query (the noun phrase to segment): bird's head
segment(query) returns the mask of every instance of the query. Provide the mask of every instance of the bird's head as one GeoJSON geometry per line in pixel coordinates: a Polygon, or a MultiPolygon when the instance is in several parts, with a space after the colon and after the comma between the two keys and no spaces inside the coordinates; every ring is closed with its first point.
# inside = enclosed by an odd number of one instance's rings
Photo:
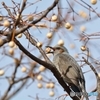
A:
{"type": "Polygon", "coordinates": [[[53,53],[55,55],[63,53],[68,53],[68,50],[63,46],[61,46],[57,45],[53,47],[49,46],[45,46],[47,47],[51,49],[53,50],[47,53],[53,53]]]}

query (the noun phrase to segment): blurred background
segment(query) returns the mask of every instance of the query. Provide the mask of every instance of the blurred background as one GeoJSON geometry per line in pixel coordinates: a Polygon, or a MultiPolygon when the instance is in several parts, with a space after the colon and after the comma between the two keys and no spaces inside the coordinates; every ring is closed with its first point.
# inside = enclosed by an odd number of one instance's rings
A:
{"type": "MultiPolygon", "coordinates": [[[[70,54],[74,57],[81,67],[85,77],[86,83],[86,89],[88,93],[89,93],[95,89],[97,85],[97,81],[96,77],[94,73],[88,65],[83,61],[82,57],[85,57],[94,67],[98,73],[99,75],[100,57],[100,27],[99,29],[100,23],[100,1],[98,0],[58,0],[59,2],[58,3],[53,9],[49,10],[48,14],[35,24],[30,24],[33,21],[34,21],[41,17],[41,16],[49,9],[47,8],[52,6],[54,2],[54,0],[48,0],[50,1],[44,0],[27,0],[26,5],[19,19],[20,23],[15,27],[18,31],[21,27],[25,26],[30,25],[31,27],[25,31],[29,32],[29,33],[32,38],[36,40],[37,44],[37,46],[42,48],[45,52],[49,50],[44,47],[48,45],[53,46],[57,45],[55,44],[63,45],[67,48],[70,54]]],[[[35,100],[71,100],[71,99],[66,93],[53,75],[51,71],[47,69],[43,66],[39,64],[32,60],[19,49],[16,44],[12,41],[5,43],[1,42],[5,39],[6,39],[7,35],[5,36],[4,34],[0,34],[0,89],[0,97],[1,99],[4,95],[7,96],[8,100],[16,100],[20,99],[35,100]],[[19,80],[12,87],[11,84],[13,75],[15,80],[19,80]],[[20,62],[20,64],[16,69],[16,64],[16,63],[20,62]],[[31,70],[33,74],[28,74],[31,70]],[[9,86],[11,86],[11,89],[9,90],[9,86]],[[14,77],[14,70],[15,72],[16,73],[14,77]],[[15,69],[17,70],[16,72],[15,69]]],[[[1,0],[0,3],[0,31],[7,32],[5,31],[10,31],[9,27],[14,25],[14,21],[17,20],[22,4],[23,0],[11,0],[7,1],[5,0],[1,0]],[[10,9],[12,16],[8,13],[7,9],[10,9]]],[[[19,34],[16,37],[25,48],[31,53],[37,57],[43,60],[44,60],[44,58],[36,47],[30,43],[29,39],[25,36],[24,32],[19,34]]],[[[94,95],[90,96],[90,100],[95,100],[97,96],[94,95]]],[[[50,55],[47,55],[52,62],[53,55],[48,54],[50,55]]]]}

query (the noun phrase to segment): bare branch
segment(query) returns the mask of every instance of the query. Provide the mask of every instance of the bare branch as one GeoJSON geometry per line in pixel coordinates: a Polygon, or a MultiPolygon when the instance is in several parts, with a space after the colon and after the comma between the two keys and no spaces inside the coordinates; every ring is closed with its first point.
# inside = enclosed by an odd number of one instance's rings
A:
{"type": "Polygon", "coordinates": [[[83,57],[81,58],[83,58],[85,63],[88,64],[96,76],[97,80],[97,91],[98,93],[97,100],[100,100],[100,78],[98,74],[92,64],[87,60],[83,57]]]}

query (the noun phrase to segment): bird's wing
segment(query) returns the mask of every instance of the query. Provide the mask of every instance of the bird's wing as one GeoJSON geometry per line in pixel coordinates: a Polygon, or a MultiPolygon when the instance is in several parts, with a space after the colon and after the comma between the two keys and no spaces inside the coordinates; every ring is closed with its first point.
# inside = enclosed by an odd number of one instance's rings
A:
{"type": "MultiPolygon", "coordinates": [[[[71,79],[71,80],[75,85],[79,85],[79,80],[81,83],[81,80],[84,80],[84,76],[83,75],[80,67],[73,57],[68,54],[60,54],[59,57],[59,62],[58,63],[59,69],[62,73],[64,75],[71,79]]],[[[67,80],[66,79],[66,81],[67,81],[67,80]]]]}

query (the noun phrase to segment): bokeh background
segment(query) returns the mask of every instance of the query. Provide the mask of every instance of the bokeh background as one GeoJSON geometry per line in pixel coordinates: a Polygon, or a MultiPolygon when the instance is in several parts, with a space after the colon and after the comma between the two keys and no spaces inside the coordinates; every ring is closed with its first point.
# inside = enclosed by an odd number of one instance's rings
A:
{"type": "MultiPolygon", "coordinates": [[[[55,7],[39,22],[34,25],[29,29],[28,30],[31,35],[37,42],[42,43],[42,47],[45,52],[45,46],[50,45],[50,46],[54,46],[60,42],[61,43],[67,48],[69,52],[77,61],[82,69],[83,72],[85,77],[86,83],[86,89],[88,93],[89,93],[95,89],[97,84],[96,76],[93,72],[90,67],[82,62],[82,57],[88,58],[88,59],[95,68],[99,74],[100,46],[100,27],[99,29],[100,23],[100,1],[98,0],[96,4],[92,4],[91,1],[93,0],[59,0],[59,2],[56,7],[55,7]],[[56,16],[57,20],[53,21],[51,16],[56,16]],[[71,25],[70,28],[66,28],[66,23],[68,23],[71,25]],[[48,34],[52,36],[48,38],[48,34]],[[86,50],[81,50],[83,49],[81,48],[86,49],[86,50]],[[89,51],[87,51],[87,48],[88,48],[89,51]]],[[[15,67],[15,58],[19,59],[22,54],[23,57],[21,63],[17,70],[16,77],[16,79],[19,79],[25,77],[29,71],[31,66],[35,63],[35,68],[34,66],[33,71],[34,73],[38,73],[39,77],[38,79],[37,76],[32,79],[33,78],[28,78],[27,81],[19,91],[9,99],[12,100],[24,99],[31,100],[64,100],[61,98],[65,98],[65,100],[71,100],[70,96],[66,96],[66,93],[57,81],[53,75],[52,72],[47,69],[43,68],[38,64],[31,60],[30,58],[23,54],[21,50],[20,51],[18,47],[13,48],[9,47],[9,43],[5,43],[4,45],[0,47],[0,70],[4,70],[4,74],[0,76],[0,97],[2,97],[7,89],[9,85],[9,82],[15,67]],[[47,84],[51,82],[55,83],[54,84],[53,88],[52,86],[48,88],[47,89],[47,84]],[[13,49],[14,54],[11,54],[9,51],[13,49]]],[[[37,0],[31,1],[33,0],[27,0],[27,5],[23,12],[21,16],[23,21],[27,20],[29,15],[33,16],[35,21],[49,6],[53,4],[54,0],[37,0]]],[[[17,38],[25,48],[37,57],[44,60],[41,54],[37,48],[30,43],[23,33],[21,33],[22,36],[17,37],[17,38]]],[[[10,20],[11,18],[5,16],[9,16],[8,15],[7,11],[3,7],[2,2],[6,2],[5,3],[13,13],[13,7],[15,6],[12,2],[12,0],[6,1],[8,0],[1,0],[0,3],[0,16],[3,16],[4,20],[0,21],[0,24],[4,23],[5,20],[10,20]]],[[[24,82],[20,81],[12,87],[11,91],[7,94],[9,95],[13,93],[13,92],[24,82]]],[[[22,4],[22,0],[14,0],[15,4],[16,3],[22,4]]],[[[0,25],[0,30],[2,30],[6,29],[5,26],[0,25]]],[[[90,96],[90,100],[95,100],[96,96],[90,96]]],[[[53,55],[48,55],[52,62],[53,55]]],[[[25,25],[29,24],[30,22],[31,21],[26,21],[25,25]]],[[[1,35],[0,34],[0,38],[2,39],[5,38],[1,35]]],[[[18,13],[16,9],[16,15],[13,15],[16,17],[18,13]]]]}

